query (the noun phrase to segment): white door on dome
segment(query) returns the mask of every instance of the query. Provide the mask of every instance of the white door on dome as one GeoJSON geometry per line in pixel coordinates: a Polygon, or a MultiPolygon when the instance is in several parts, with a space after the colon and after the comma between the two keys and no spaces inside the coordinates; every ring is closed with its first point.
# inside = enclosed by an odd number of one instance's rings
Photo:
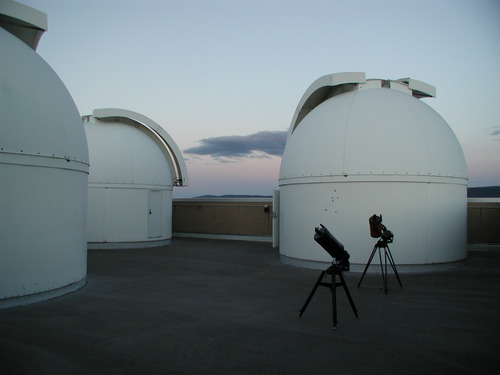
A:
{"type": "Polygon", "coordinates": [[[148,238],[162,237],[162,192],[158,190],[149,190],[149,206],[148,229],[148,238]]]}

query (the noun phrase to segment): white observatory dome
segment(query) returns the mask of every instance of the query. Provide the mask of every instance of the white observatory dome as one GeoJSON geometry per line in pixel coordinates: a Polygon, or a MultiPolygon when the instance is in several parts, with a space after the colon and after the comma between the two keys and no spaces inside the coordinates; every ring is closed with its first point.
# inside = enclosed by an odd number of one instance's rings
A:
{"type": "Polygon", "coordinates": [[[0,56],[0,185],[0,308],[22,305],[64,294],[84,286],[87,272],[87,248],[85,236],[88,170],[88,153],[86,139],[78,111],[67,89],[53,70],[34,50],[43,31],[46,27],[46,15],[33,9],[17,3],[2,1],[0,7],[0,42],[2,49],[0,56]]]}
{"type": "Polygon", "coordinates": [[[181,152],[168,134],[157,124],[147,117],[128,110],[110,108],[95,110],[92,116],[84,116],[83,120],[89,146],[90,162],[88,216],[88,240],[90,248],[123,248],[157,246],[168,243],[172,236],[172,191],[174,186],[187,186],[187,172],[181,152]]]}
{"type": "Polygon", "coordinates": [[[331,257],[313,240],[314,230],[321,223],[331,231],[351,255],[351,263],[365,264],[376,240],[370,237],[368,219],[372,214],[383,214],[383,223],[396,235],[392,251],[396,263],[402,265],[449,265],[466,258],[466,198],[467,176],[465,160],[459,142],[448,125],[434,110],[418,99],[435,96],[435,89],[425,83],[409,79],[393,81],[375,79],[366,81],[364,73],[341,73],[322,77],[312,84],[302,98],[292,121],[281,165],[280,176],[280,252],[283,262],[313,267],[319,266],[316,262],[331,262],[331,257]]]}

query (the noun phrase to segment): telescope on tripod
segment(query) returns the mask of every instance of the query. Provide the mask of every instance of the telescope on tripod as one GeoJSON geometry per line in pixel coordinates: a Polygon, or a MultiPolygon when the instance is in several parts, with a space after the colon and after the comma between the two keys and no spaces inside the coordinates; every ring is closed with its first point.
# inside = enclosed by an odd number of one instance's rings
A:
{"type": "Polygon", "coordinates": [[[324,271],[322,271],[319,277],[300,312],[300,317],[304,313],[318,286],[324,286],[330,288],[332,296],[332,307],[333,323],[334,329],[336,329],[337,323],[336,296],[336,288],[342,286],[347,296],[355,316],[358,317],[357,311],[343,276],[343,271],[348,271],[350,267],[350,261],[349,263],[350,254],[345,250],[343,245],[329,232],[327,228],[320,224],[320,227],[316,227],[315,230],[314,240],[328,252],[333,259],[332,264],[329,268],[324,271]],[[323,280],[326,275],[331,275],[331,282],[323,282],[323,280]],[[340,282],[335,281],[337,276],[339,278],[340,282]]]}
{"type": "Polygon", "coordinates": [[[364,271],[358,284],[358,288],[359,288],[377,250],[379,251],[379,257],[382,276],[383,280],[384,290],[386,294],[388,289],[387,284],[387,262],[389,262],[395,274],[400,286],[403,287],[391,252],[388,244],[393,242],[394,238],[394,234],[385,227],[382,223],[382,214],[378,216],[374,214],[369,219],[370,233],[371,237],[380,239],[375,244],[364,271]],[[382,258],[381,249],[384,249],[384,257],[385,263],[382,262],[382,258]]]}

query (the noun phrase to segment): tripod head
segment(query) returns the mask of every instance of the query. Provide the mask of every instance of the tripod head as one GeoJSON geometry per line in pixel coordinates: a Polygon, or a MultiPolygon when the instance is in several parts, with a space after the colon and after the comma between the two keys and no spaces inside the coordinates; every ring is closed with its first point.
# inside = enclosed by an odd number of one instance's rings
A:
{"type": "Polygon", "coordinates": [[[369,218],[370,231],[370,235],[374,238],[379,238],[386,243],[392,243],[395,235],[382,224],[382,215],[377,216],[376,213],[369,218]]]}

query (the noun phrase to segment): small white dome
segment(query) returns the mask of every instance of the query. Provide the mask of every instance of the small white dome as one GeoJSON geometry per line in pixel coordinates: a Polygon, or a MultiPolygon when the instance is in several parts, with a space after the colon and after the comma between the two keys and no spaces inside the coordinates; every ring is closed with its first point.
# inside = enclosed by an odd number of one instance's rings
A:
{"type": "Polygon", "coordinates": [[[90,165],[89,183],[135,184],[154,185],[173,187],[173,179],[168,160],[169,156],[165,154],[159,140],[144,127],[139,127],[123,122],[93,120],[85,124],[89,147],[90,165]]]}
{"type": "Polygon", "coordinates": [[[87,237],[90,248],[123,248],[157,246],[168,243],[172,235],[172,187],[187,185],[188,179],[186,167],[181,153],[174,141],[163,128],[147,117],[132,111],[114,108],[93,110],[93,115],[84,116],[83,120],[89,146],[90,164],[88,211],[88,226],[87,237]]]}

